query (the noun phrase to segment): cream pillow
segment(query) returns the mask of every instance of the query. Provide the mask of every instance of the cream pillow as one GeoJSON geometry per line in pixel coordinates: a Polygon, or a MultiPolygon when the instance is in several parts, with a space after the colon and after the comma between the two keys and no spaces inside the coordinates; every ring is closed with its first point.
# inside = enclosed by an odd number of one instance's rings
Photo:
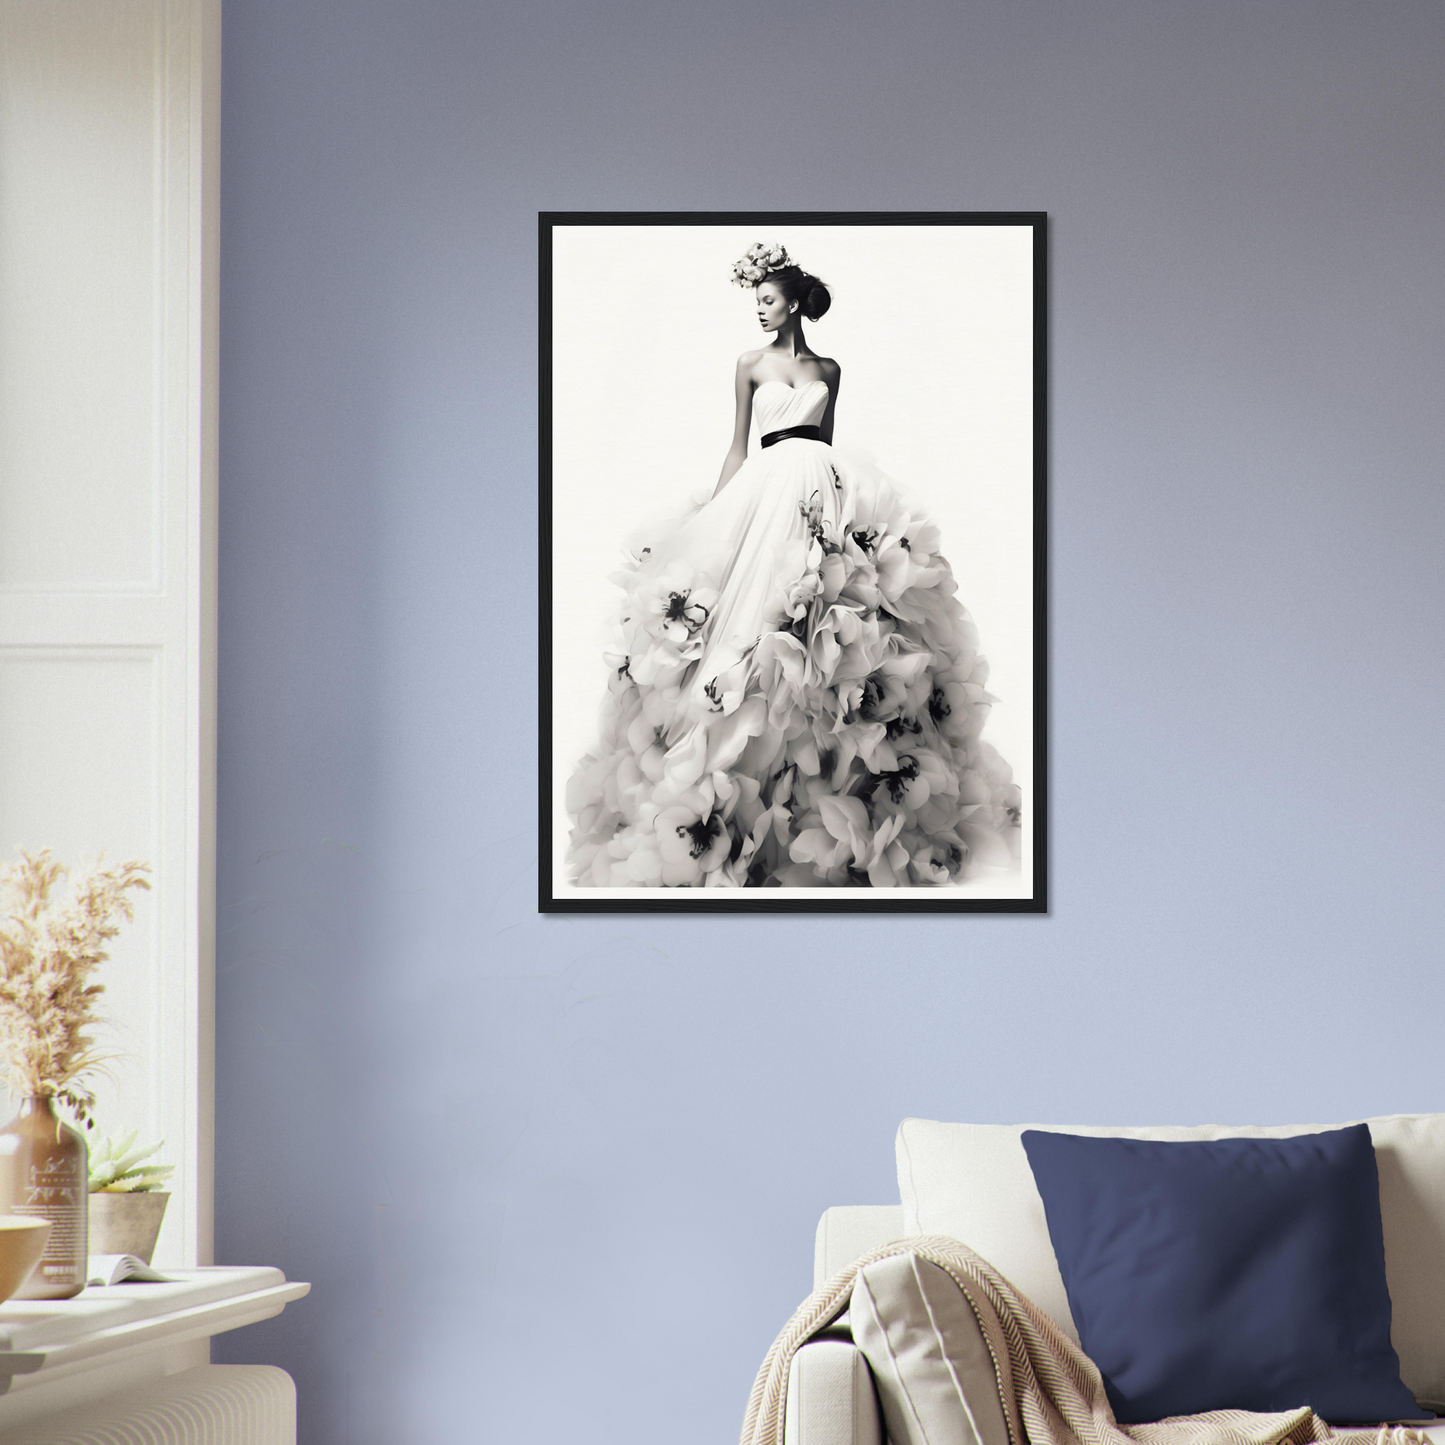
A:
{"type": "Polygon", "coordinates": [[[862,1268],[855,1281],[848,1310],[854,1341],[867,1362],[877,1389],[890,1445],[1009,1445],[1009,1432],[998,1396],[997,1377],[991,1354],[963,1291],[945,1269],[911,1254],[890,1256],[862,1268]]]}
{"type": "MultiPolygon", "coordinates": [[[[947,1234],[969,1245],[1057,1322],[1076,1342],[1078,1338],[1050,1241],[1042,1203],[1020,1139],[1026,1127],[1091,1136],[1169,1140],[1214,1139],[1247,1136],[1280,1138],[1341,1127],[1337,1124],[1281,1126],[1220,1126],[1127,1128],[1051,1125],[972,1125],[908,1119],[899,1127],[896,1149],[905,1234],[947,1234]]],[[[1406,1386],[1421,1400],[1445,1401],[1445,1114],[1395,1115],[1368,1120],[1379,1169],[1387,1280],[1392,1302],[1392,1338],[1406,1386]]]]}

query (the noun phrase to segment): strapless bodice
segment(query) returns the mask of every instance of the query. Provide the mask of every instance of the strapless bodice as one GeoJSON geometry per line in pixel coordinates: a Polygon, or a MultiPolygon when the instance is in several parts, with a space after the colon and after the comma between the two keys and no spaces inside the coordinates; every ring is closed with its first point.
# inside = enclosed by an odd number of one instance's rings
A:
{"type": "Polygon", "coordinates": [[[826,381],[814,380],[797,387],[778,381],[766,381],[756,386],[753,398],[754,412],[760,434],[800,426],[818,424],[826,409],[829,395],[826,381]]]}

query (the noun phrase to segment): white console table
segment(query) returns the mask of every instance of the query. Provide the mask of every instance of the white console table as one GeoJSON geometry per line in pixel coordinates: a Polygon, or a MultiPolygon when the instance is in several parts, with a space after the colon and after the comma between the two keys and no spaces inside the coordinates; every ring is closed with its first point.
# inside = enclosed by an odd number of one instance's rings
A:
{"type": "Polygon", "coordinates": [[[134,1412],[142,1424],[120,1438],[146,1441],[145,1401],[174,1399],[185,1390],[233,1388],[248,1370],[286,1379],[267,1367],[209,1367],[210,1336],[276,1315],[311,1289],[308,1283],[288,1282],[276,1268],[211,1268],[165,1271],[175,1282],[90,1287],[73,1299],[60,1301],[11,1301],[0,1304],[0,1445],[45,1439],[88,1438],[82,1428],[90,1420],[105,1421],[108,1409],[134,1412]]]}

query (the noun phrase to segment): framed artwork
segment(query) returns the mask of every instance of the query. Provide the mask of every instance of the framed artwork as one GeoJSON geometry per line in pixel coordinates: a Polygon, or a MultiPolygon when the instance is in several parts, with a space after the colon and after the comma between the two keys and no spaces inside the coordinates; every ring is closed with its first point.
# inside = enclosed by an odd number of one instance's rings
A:
{"type": "Polygon", "coordinates": [[[767,911],[1043,912],[1046,908],[1045,589],[1045,216],[1035,213],[551,213],[540,216],[540,904],[542,912],[767,911]]]}

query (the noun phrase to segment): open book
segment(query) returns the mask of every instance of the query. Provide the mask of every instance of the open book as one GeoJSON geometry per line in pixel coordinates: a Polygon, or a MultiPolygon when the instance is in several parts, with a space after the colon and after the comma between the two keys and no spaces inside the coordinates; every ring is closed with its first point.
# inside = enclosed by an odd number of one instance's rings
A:
{"type": "Polygon", "coordinates": [[[130,1282],[170,1282],[170,1278],[158,1272],[135,1255],[126,1254],[90,1255],[88,1259],[87,1286],[107,1286],[130,1282]]]}

